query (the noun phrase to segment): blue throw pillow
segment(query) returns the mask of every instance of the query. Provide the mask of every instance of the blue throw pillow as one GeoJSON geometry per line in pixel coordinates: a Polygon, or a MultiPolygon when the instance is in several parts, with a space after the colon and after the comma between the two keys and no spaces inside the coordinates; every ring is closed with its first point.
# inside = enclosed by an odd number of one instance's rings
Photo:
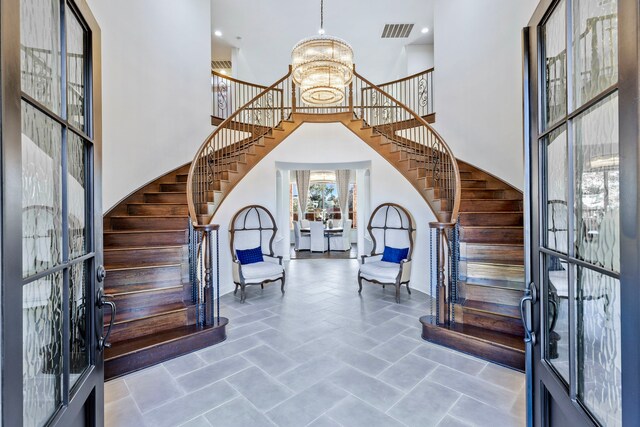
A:
{"type": "Polygon", "coordinates": [[[257,248],[242,250],[236,250],[237,258],[241,265],[245,265],[254,263],[263,262],[264,260],[261,247],[255,247],[257,248]]]}
{"type": "Polygon", "coordinates": [[[409,248],[396,248],[385,246],[383,254],[382,261],[390,262],[395,263],[400,263],[402,260],[407,258],[409,252],[409,248]]]}

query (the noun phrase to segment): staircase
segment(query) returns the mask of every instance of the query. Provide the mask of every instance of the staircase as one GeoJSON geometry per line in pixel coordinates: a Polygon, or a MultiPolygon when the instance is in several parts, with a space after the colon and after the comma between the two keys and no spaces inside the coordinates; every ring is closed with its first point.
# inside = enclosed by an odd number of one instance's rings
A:
{"type": "MultiPolygon", "coordinates": [[[[444,301],[451,306],[451,318],[436,323],[434,314],[421,318],[424,338],[517,369],[523,369],[524,357],[523,331],[517,306],[523,291],[523,227],[522,194],[507,184],[485,172],[455,158],[444,141],[430,125],[435,118],[431,97],[431,70],[383,85],[387,92],[356,73],[341,104],[322,107],[299,105],[300,92],[293,81],[290,72],[269,87],[253,85],[247,90],[234,89],[234,93],[251,93],[251,99],[234,98],[232,103],[216,110],[221,117],[211,118],[218,126],[199,149],[192,162],[163,176],[134,192],[105,216],[105,261],[107,272],[105,291],[117,303],[118,311],[110,340],[113,345],[105,354],[105,377],[112,378],[225,339],[224,327],[197,327],[193,288],[189,280],[189,224],[199,227],[209,224],[226,197],[253,167],[305,122],[340,122],[391,163],[412,185],[433,211],[439,224],[460,224],[458,280],[447,279],[456,289],[448,291],[444,301]],[[397,98],[406,98],[407,106],[397,98]]],[[[246,84],[235,80],[234,85],[246,84]]]]}
{"type": "MultiPolygon", "coordinates": [[[[189,280],[188,238],[189,224],[186,190],[186,182],[190,165],[187,164],[163,176],[134,192],[104,216],[104,260],[107,273],[105,281],[105,293],[116,303],[117,313],[110,336],[111,347],[105,350],[105,378],[110,379],[212,344],[224,338],[223,328],[195,326],[195,305],[192,301],[192,286],[189,280]]],[[[106,315],[104,321],[106,331],[110,320],[106,315]]]]}
{"type": "Polygon", "coordinates": [[[423,338],[436,343],[522,371],[525,367],[525,356],[524,331],[519,309],[520,300],[524,294],[524,261],[523,196],[521,192],[484,171],[464,162],[458,161],[461,177],[462,191],[459,216],[460,238],[459,248],[460,254],[456,301],[452,303],[452,322],[448,325],[437,325],[432,315],[420,319],[423,325],[423,338]]]}

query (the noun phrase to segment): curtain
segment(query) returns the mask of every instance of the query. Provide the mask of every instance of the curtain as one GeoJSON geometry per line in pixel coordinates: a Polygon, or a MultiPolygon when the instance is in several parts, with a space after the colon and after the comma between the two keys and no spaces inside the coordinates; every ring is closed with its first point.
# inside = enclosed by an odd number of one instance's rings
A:
{"type": "Polygon", "coordinates": [[[306,207],[308,202],[309,189],[310,179],[310,170],[296,170],[295,173],[298,192],[299,202],[299,208],[301,215],[299,216],[299,220],[305,219],[304,215],[306,211],[306,207]]]}
{"type": "Polygon", "coordinates": [[[341,216],[343,221],[348,219],[349,211],[348,207],[349,185],[350,180],[351,172],[350,170],[335,170],[336,180],[336,185],[338,193],[338,201],[340,206],[341,212],[341,216]]]}

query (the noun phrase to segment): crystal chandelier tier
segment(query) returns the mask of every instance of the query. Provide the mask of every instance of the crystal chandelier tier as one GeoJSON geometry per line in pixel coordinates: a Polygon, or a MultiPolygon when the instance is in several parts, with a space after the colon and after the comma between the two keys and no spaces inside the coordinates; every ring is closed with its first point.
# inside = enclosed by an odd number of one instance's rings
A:
{"type": "Polygon", "coordinates": [[[345,88],[350,83],[353,76],[353,51],[350,45],[341,39],[325,35],[323,25],[323,1],[321,0],[321,27],[319,36],[313,36],[302,40],[292,49],[292,77],[294,81],[300,88],[300,95],[303,102],[310,105],[330,105],[342,102],[345,97],[345,88]]]}

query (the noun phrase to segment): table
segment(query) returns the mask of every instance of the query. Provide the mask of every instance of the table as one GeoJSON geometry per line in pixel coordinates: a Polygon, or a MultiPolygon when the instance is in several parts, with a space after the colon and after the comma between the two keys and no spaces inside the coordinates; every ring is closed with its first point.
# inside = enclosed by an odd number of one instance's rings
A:
{"type": "MultiPolygon", "coordinates": [[[[332,234],[342,234],[344,230],[343,227],[326,228],[325,226],[324,231],[324,236],[327,238],[328,242],[328,252],[332,251],[331,250],[330,245],[330,238],[332,234]]],[[[310,233],[310,228],[301,228],[300,231],[302,233],[310,233]]]]}

